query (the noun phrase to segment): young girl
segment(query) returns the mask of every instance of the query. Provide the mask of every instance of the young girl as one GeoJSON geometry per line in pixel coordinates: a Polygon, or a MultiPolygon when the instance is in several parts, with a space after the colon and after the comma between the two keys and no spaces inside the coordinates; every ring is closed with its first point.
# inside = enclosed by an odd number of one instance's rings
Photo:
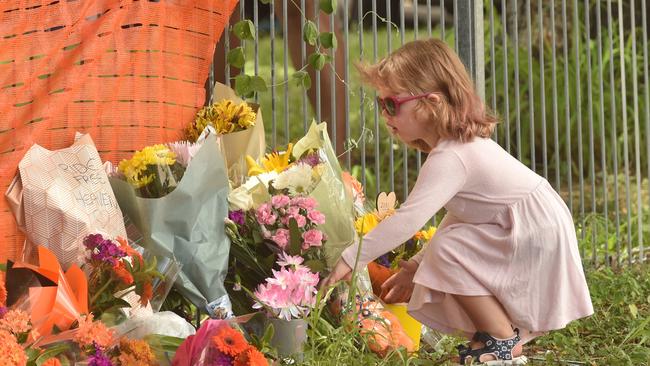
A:
{"type": "Polygon", "coordinates": [[[363,266],[408,240],[444,206],[447,212],[431,242],[413,258],[400,264],[401,270],[383,285],[388,294],[387,301],[405,301],[410,298],[408,309],[412,316],[431,328],[450,333],[461,332],[473,341],[467,346],[459,346],[460,362],[488,363],[492,365],[517,365],[526,363],[521,345],[542,333],[565,327],[570,321],[591,315],[593,310],[579,254],[572,216],[562,200],[545,179],[526,167],[490,139],[497,120],[488,114],[459,58],[444,42],[434,39],[409,42],[373,66],[358,66],[362,78],[378,90],[378,102],[392,134],[408,145],[428,153],[413,189],[395,214],[384,220],[365,236],[361,246],[354,245],[346,249],[325,284],[348,278],[359,253],[359,267],[363,266]]]}

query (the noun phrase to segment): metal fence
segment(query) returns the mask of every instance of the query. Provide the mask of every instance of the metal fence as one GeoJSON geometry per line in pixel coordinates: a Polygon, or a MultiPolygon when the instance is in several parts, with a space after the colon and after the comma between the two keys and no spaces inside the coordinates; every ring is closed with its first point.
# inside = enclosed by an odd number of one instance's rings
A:
{"type": "Polygon", "coordinates": [[[648,77],[648,48],[650,8],[647,0],[505,0],[483,1],[461,0],[339,0],[336,12],[330,15],[320,11],[316,0],[242,0],[230,24],[243,19],[251,19],[257,32],[255,40],[238,42],[232,35],[223,37],[218,46],[208,86],[216,80],[230,85],[233,77],[242,72],[263,77],[269,89],[254,96],[262,106],[269,146],[281,146],[301,136],[312,118],[328,121],[330,135],[345,168],[351,171],[365,185],[369,198],[380,192],[394,190],[403,200],[414,182],[422,162],[422,155],[393,140],[383,125],[373,91],[363,87],[355,74],[353,63],[359,61],[373,62],[410,40],[426,37],[439,37],[455,48],[465,63],[487,105],[497,112],[501,122],[493,137],[509,152],[548,180],[565,199],[575,218],[584,259],[596,264],[605,263],[613,265],[642,261],[649,256],[644,244],[650,237],[650,97],[648,77]],[[312,20],[320,32],[333,31],[338,41],[336,50],[312,47],[303,41],[303,28],[308,20],[312,20]],[[229,67],[225,59],[229,49],[244,47],[247,62],[240,71],[229,67]],[[314,50],[329,55],[333,60],[319,72],[307,65],[314,50]],[[312,84],[309,90],[294,84],[296,71],[308,71],[312,84]]]}

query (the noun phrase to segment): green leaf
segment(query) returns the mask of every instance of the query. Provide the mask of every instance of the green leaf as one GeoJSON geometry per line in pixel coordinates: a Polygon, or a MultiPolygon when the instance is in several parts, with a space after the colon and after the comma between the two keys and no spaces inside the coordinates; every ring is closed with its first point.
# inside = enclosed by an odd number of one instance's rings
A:
{"type": "Polygon", "coordinates": [[[336,4],[336,0],[320,0],[319,5],[319,9],[328,14],[331,14],[335,12],[337,6],[336,4]]]}
{"type": "Polygon", "coordinates": [[[251,79],[251,87],[254,92],[263,92],[267,91],[267,87],[266,83],[262,77],[258,76],[253,76],[251,79]]]}
{"type": "Polygon", "coordinates": [[[303,31],[303,40],[309,44],[313,46],[315,46],[319,35],[319,33],[317,29],[316,24],[310,20],[309,20],[304,24],[303,31]]]}
{"type": "Polygon", "coordinates": [[[239,74],[235,79],[235,89],[236,93],[240,96],[245,96],[249,94],[253,91],[252,89],[251,82],[252,84],[252,79],[249,75],[243,74],[239,74]]]}
{"type": "Polygon", "coordinates": [[[323,69],[324,65],[331,60],[330,56],[319,52],[315,52],[310,55],[308,59],[308,63],[314,68],[319,71],[323,69]]]}
{"type": "Polygon", "coordinates": [[[159,349],[163,350],[167,352],[176,352],[177,348],[181,345],[184,340],[183,338],[162,335],[152,334],[146,335],[144,339],[151,347],[155,349],[159,349]]]}
{"type": "Polygon", "coordinates": [[[270,322],[266,328],[261,340],[263,344],[266,344],[270,343],[272,338],[273,338],[274,332],[274,326],[270,322]]]}
{"type": "Polygon", "coordinates": [[[25,350],[25,351],[28,361],[34,362],[39,356],[40,354],[40,350],[31,348],[29,348],[25,350]]]}
{"type": "Polygon", "coordinates": [[[326,268],[325,264],[323,261],[315,259],[311,259],[313,260],[308,260],[303,264],[307,267],[313,272],[315,273],[319,273],[323,272],[326,268]]]}
{"type": "Polygon", "coordinates": [[[241,68],[243,67],[245,63],[245,59],[244,52],[242,47],[239,47],[232,49],[228,52],[227,57],[227,63],[237,68],[241,68]]]}
{"type": "Polygon", "coordinates": [[[307,90],[310,89],[311,85],[311,79],[308,73],[304,71],[297,71],[292,75],[292,79],[293,79],[295,85],[299,87],[302,87],[307,90]]]}
{"type": "Polygon", "coordinates": [[[324,48],[331,49],[337,48],[337,40],[335,34],[331,32],[324,32],[319,35],[319,39],[320,43],[324,48]]]}
{"type": "Polygon", "coordinates": [[[295,219],[291,218],[289,221],[289,232],[290,236],[289,255],[300,255],[301,245],[301,237],[300,230],[295,219]]]}
{"type": "Polygon", "coordinates": [[[41,355],[36,358],[35,362],[37,366],[39,366],[46,362],[49,359],[55,357],[69,349],[70,345],[68,344],[62,344],[49,348],[47,348],[41,355]]]}
{"type": "Polygon", "coordinates": [[[242,20],[234,25],[233,30],[234,34],[241,40],[255,40],[255,28],[253,23],[249,20],[242,20]]]}

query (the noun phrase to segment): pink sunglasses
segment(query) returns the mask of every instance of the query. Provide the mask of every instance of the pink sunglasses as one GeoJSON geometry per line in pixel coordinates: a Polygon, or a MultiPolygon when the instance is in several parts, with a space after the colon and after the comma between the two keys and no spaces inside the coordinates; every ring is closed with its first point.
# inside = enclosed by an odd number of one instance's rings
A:
{"type": "Polygon", "coordinates": [[[430,92],[422,94],[403,97],[394,96],[390,96],[383,98],[377,97],[377,102],[386,113],[391,116],[395,116],[399,114],[399,109],[400,105],[412,100],[414,100],[426,97],[433,93],[430,92]]]}

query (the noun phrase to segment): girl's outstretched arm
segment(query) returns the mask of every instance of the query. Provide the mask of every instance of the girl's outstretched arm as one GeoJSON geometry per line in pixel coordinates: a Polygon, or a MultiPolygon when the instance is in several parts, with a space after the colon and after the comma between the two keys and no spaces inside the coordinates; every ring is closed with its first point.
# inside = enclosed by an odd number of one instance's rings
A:
{"type": "MultiPolygon", "coordinates": [[[[364,266],[381,255],[395,248],[409,239],[440,209],[463,188],[467,178],[466,168],[458,155],[453,150],[433,151],[423,165],[414,187],[407,199],[393,215],[385,219],[364,237],[359,260],[359,266],[364,266]]],[[[343,260],[352,268],[355,264],[359,243],[355,243],[345,250],[342,255],[343,260]]]]}

